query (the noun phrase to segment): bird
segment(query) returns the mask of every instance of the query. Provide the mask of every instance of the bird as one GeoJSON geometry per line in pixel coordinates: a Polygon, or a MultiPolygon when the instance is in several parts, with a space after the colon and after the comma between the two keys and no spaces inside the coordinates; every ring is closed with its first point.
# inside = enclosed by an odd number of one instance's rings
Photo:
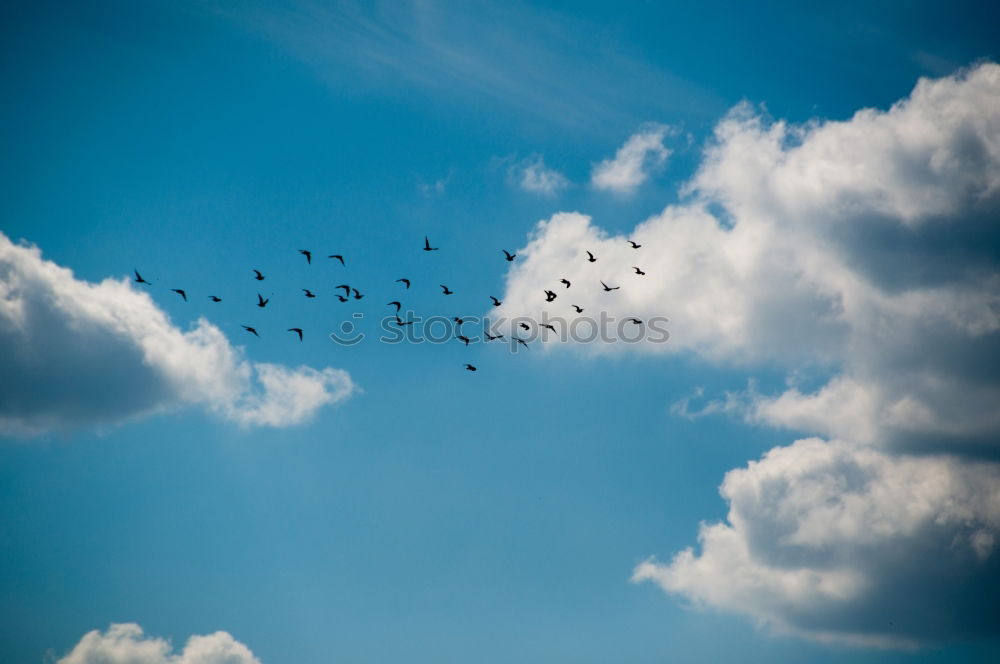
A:
{"type": "Polygon", "coordinates": [[[640,325],[644,322],[643,321],[637,318],[634,317],[627,319],[631,322],[635,324],[640,325]]]}
{"type": "Polygon", "coordinates": [[[303,330],[300,328],[290,328],[286,331],[291,331],[297,333],[298,336],[301,342],[303,338],[303,330]]]}
{"type": "Polygon", "coordinates": [[[571,305],[578,314],[583,312],[585,310],[577,305],[573,304],[574,305],[571,305]]]}
{"type": "Polygon", "coordinates": [[[353,294],[354,299],[359,300],[361,299],[365,296],[359,292],[356,288],[352,288],[354,295],[353,294]]]}
{"type": "Polygon", "coordinates": [[[398,315],[395,317],[395,321],[398,326],[402,326],[409,325],[413,323],[413,321],[403,321],[398,315]]]}
{"type": "Polygon", "coordinates": [[[347,302],[348,300],[348,298],[342,295],[337,294],[336,296],[340,302],[347,302]]]}
{"type": "Polygon", "coordinates": [[[264,280],[265,276],[258,270],[256,269],[252,269],[255,273],[255,279],[258,280],[264,280]]]}
{"type": "Polygon", "coordinates": [[[345,291],[345,296],[349,296],[351,290],[350,286],[346,284],[342,284],[335,287],[336,288],[343,288],[345,291]]]}
{"type": "Polygon", "coordinates": [[[551,302],[556,299],[557,296],[553,291],[549,290],[545,290],[546,298],[546,302],[551,302]]]}
{"type": "Polygon", "coordinates": [[[463,335],[457,335],[457,339],[464,342],[465,345],[468,346],[470,342],[469,338],[463,335]]]}
{"type": "Polygon", "coordinates": [[[474,365],[468,364],[463,365],[465,366],[466,370],[474,372],[477,371],[477,367],[474,366],[474,365]]]}
{"type": "Polygon", "coordinates": [[[172,291],[181,295],[185,302],[187,299],[186,292],[182,289],[169,289],[172,291]]]}
{"type": "Polygon", "coordinates": [[[557,331],[555,327],[552,325],[543,323],[539,325],[548,329],[553,332],[557,331]]]}
{"type": "Polygon", "coordinates": [[[344,261],[344,259],[342,255],[337,254],[335,255],[329,255],[328,258],[335,259],[339,260],[340,261],[342,265],[346,265],[344,261]]]}
{"type": "Polygon", "coordinates": [[[494,335],[489,334],[488,332],[484,332],[485,335],[489,341],[491,341],[504,338],[504,335],[500,334],[494,335]]]}
{"type": "Polygon", "coordinates": [[[217,303],[222,301],[222,299],[214,295],[210,295],[209,298],[212,302],[217,303]]]}
{"type": "Polygon", "coordinates": [[[431,247],[427,236],[425,236],[425,243],[423,249],[425,251],[435,251],[439,249],[440,248],[431,247]]]}
{"type": "Polygon", "coordinates": [[[512,337],[513,340],[518,343],[527,348],[527,344],[526,341],[517,337],[512,337]]]}
{"type": "Polygon", "coordinates": [[[443,294],[446,295],[450,295],[454,293],[454,291],[451,291],[446,285],[440,284],[440,286],[443,290],[443,294]]]}
{"type": "Polygon", "coordinates": [[[135,280],[133,280],[137,283],[151,285],[151,282],[150,282],[146,280],[139,274],[137,270],[134,270],[135,276],[135,280]]]}
{"type": "Polygon", "coordinates": [[[263,298],[258,292],[258,301],[257,306],[261,308],[265,307],[269,301],[269,299],[263,298]]]}
{"type": "Polygon", "coordinates": [[[633,266],[633,270],[634,269],[636,274],[639,275],[645,275],[646,273],[639,268],[633,266]]]}
{"type": "Polygon", "coordinates": [[[637,249],[641,247],[643,245],[638,244],[635,242],[631,240],[627,240],[630,244],[633,249],[637,249]]]}
{"type": "Polygon", "coordinates": [[[402,282],[400,283],[404,283],[406,288],[409,289],[411,284],[410,280],[406,278],[401,278],[396,280],[397,283],[402,282]]]}
{"type": "Polygon", "coordinates": [[[392,301],[388,303],[387,302],[387,306],[395,306],[396,308],[396,313],[398,314],[401,309],[401,303],[398,301],[392,301]]]}
{"type": "Polygon", "coordinates": [[[242,326],[243,328],[250,333],[254,335],[259,337],[260,336],[255,328],[249,326],[243,325],[242,326]]]}
{"type": "Polygon", "coordinates": [[[590,251],[585,251],[588,255],[588,262],[592,263],[598,261],[590,251]]]}
{"type": "Polygon", "coordinates": [[[530,331],[530,328],[526,323],[522,322],[520,323],[519,324],[519,328],[520,327],[526,331],[530,331]]]}
{"type": "Polygon", "coordinates": [[[571,286],[571,282],[564,278],[562,278],[561,280],[560,278],[560,282],[564,284],[567,289],[571,286]]]}
{"type": "Polygon", "coordinates": [[[461,326],[465,321],[463,318],[459,317],[454,317],[453,320],[456,324],[456,325],[461,326]]]}
{"type": "Polygon", "coordinates": [[[492,301],[493,305],[497,307],[501,306],[502,302],[495,297],[493,296],[489,296],[492,301]]]}
{"type": "Polygon", "coordinates": [[[302,289],[304,292],[306,297],[309,298],[315,298],[316,296],[311,290],[307,289],[302,289]]]}
{"type": "Polygon", "coordinates": [[[505,255],[506,261],[510,262],[514,261],[515,258],[517,254],[512,254],[503,248],[502,251],[505,255]]]}
{"type": "Polygon", "coordinates": [[[300,249],[299,253],[305,256],[308,264],[311,264],[311,257],[312,253],[308,250],[304,250],[300,249]]]}
{"type": "Polygon", "coordinates": [[[610,292],[610,291],[619,289],[621,287],[610,287],[606,285],[603,281],[599,282],[601,283],[605,292],[610,292]]]}

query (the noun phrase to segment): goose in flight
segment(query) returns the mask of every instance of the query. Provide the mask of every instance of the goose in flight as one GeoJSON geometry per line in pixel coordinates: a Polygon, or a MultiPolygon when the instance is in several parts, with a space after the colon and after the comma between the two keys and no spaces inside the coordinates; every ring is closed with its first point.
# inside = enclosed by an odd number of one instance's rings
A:
{"type": "Polygon", "coordinates": [[[258,293],[258,301],[257,306],[261,308],[267,307],[266,306],[270,299],[264,298],[258,293]]]}
{"type": "Polygon", "coordinates": [[[454,291],[451,291],[446,285],[440,284],[440,286],[443,290],[443,294],[445,295],[449,295],[454,294],[454,291]]]}
{"type": "Polygon", "coordinates": [[[571,286],[571,282],[564,278],[562,278],[559,282],[564,284],[566,288],[570,288],[571,286]]]}
{"type": "Polygon", "coordinates": [[[241,327],[250,333],[258,337],[260,336],[255,328],[249,326],[243,325],[241,327]]]}
{"type": "Polygon", "coordinates": [[[478,370],[477,369],[474,365],[468,364],[463,365],[465,366],[466,370],[474,372],[478,370]]]}
{"type": "Polygon", "coordinates": [[[513,254],[504,249],[501,250],[504,254],[507,262],[513,262],[517,254],[513,254]]]}
{"type": "Polygon", "coordinates": [[[619,287],[610,287],[606,285],[603,281],[599,282],[601,283],[605,292],[609,292],[615,290],[620,289],[620,285],[619,287]]]}
{"type": "Polygon", "coordinates": [[[631,240],[627,240],[633,249],[637,249],[641,247],[643,245],[638,244],[635,242],[631,240]]]}
{"type": "Polygon", "coordinates": [[[597,261],[596,257],[589,251],[585,251],[588,255],[588,259],[587,260],[592,263],[597,261]]]}
{"type": "Polygon", "coordinates": [[[396,280],[397,283],[403,283],[407,289],[409,289],[411,284],[410,280],[406,278],[401,278],[396,280]]]}
{"type": "Polygon", "coordinates": [[[401,308],[401,303],[398,301],[392,301],[388,303],[387,302],[387,306],[394,306],[396,307],[396,311],[397,315],[400,312],[401,308]]]}
{"type": "Polygon", "coordinates": [[[311,290],[307,289],[302,289],[305,294],[305,297],[310,298],[315,298],[316,296],[311,290]]]}
{"type": "Polygon", "coordinates": [[[495,297],[493,296],[489,296],[492,301],[493,305],[493,306],[497,307],[501,306],[502,302],[495,297]]]}
{"type": "Polygon", "coordinates": [[[169,289],[172,291],[179,294],[185,300],[183,301],[187,301],[187,298],[185,290],[181,289],[169,289]]]}
{"type": "Polygon", "coordinates": [[[647,274],[638,267],[633,266],[633,270],[634,269],[636,274],[639,275],[643,275],[647,274]]]}
{"type": "Polygon", "coordinates": [[[222,299],[214,295],[210,295],[209,298],[212,302],[217,303],[222,301],[222,299]]]}
{"type": "Polygon", "coordinates": [[[549,290],[545,290],[546,298],[546,302],[551,302],[557,298],[557,296],[553,291],[549,290]]]}
{"type": "Polygon", "coordinates": [[[301,342],[303,338],[303,330],[300,328],[290,328],[286,331],[291,331],[297,333],[298,336],[300,341],[301,342]]]}
{"type": "Polygon", "coordinates": [[[310,250],[305,250],[299,249],[299,253],[305,256],[308,264],[311,264],[311,258],[312,254],[310,250]]]}
{"type": "Polygon", "coordinates": [[[440,248],[432,247],[430,245],[429,240],[427,236],[425,236],[425,241],[423,249],[425,251],[435,251],[439,249],[440,248]]]}
{"type": "Polygon", "coordinates": [[[342,255],[336,254],[334,255],[329,255],[328,258],[335,259],[340,261],[342,265],[346,265],[344,261],[344,259],[342,255]]]}
{"type": "Polygon", "coordinates": [[[139,274],[137,270],[134,270],[135,277],[134,281],[137,283],[151,285],[151,282],[146,280],[139,274]]]}
{"type": "Polygon", "coordinates": [[[265,279],[265,277],[259,270],[255,269],[252,270],[255,274],[255,279],[259,281],[265,279]]]}

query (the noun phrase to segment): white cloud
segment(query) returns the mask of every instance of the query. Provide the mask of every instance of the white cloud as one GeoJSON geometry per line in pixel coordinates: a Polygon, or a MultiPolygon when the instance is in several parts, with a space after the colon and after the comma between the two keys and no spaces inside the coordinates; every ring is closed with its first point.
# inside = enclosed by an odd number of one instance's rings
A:
{"type": "Polygon", "coordinates": [[[94,284],[76,279],[71,271],[42,258],[38,248],[16,245],[0,233],[0,375],[0,434],[21,436],[74,428],[112,426],[125,420],[195,403],[243,425],[287,426],[304,422],[321,407],[345,399],[355,388],[347,372],[329,368],[319,371],[305,367],[293,369],[245,360],[240,348],[233,347],[219,329],[202,318],[187,333],[177,328],[147,294],[134,289],[129,279],[110,279],[94,284]]]}
{"type": "Polygon", "coordinates": [[[699,537],[701,553],[686,549],[665,565],[650,559],[635,568],[633,581],[653,580],[668,592],[688,597],[698,605],[744,613],[778,631],[863,645],[900,646],[931,639],[998,633],[1000,618],[990,607],[993,598],[982,590],[1000,583],[1000,557],[995,546],[1000,527],[1000,464],[970,463],[949,456],[894,456],[857,444],[809,439],[771,450],[759,461],[728,473],[719,491],[730,505],[725,523],[703,524],[699,537]]]}
{"type": "Polygon", "coordinates": [[[526,191],[548,196],[554,195],[566,187],[569,183],[565,176],[559,172],[546,166],[541,155],[534,155],[512,166],[509,173],[519,186],[526,191]]]}
{"type": "Polygon", "coordinates": [[[663,166],[671,152],[662,144],[669,128],[662,125],[648,125],[633,135],[618,149],[614,158],[605,160],[595,165],[592,170],[591,181],[593,186],[598,189],[607,190],[622,194],[629,194],[635,191],[641,184],[647,180],[651,171],[663,166]]]}
{"type": "Polygon", "coordinates": [[[86,633],[71,652],[58,660],[57,664],[260,664],[260,660],[243,644],[237,641],[228,632],[220,631],[207,635],[196,635],[189,638],[183,650],[175,654],[170,643],[164,639],[145,636],[141,627],[133,623],[111,624],[105,633],[96,630],[86,633]]]}
{"type": "Polygon", "coordinates": [[[885,111],[863,109],[844,122],[817,121],[799,127],[766,119],[744,103],[720,121],[697,173],[684,189],[686,199],[639,224],[628,235],[641,249],[605,232],[581,213],[560,213],[540,222],[509,272],[500,316],[575,319],[570,303],[615,318],[669,316],[669,343],[544,344],[546,349],[566,347],[593,354],[689,352],[725,366],[784,368],[791,382],[780,394],[763,394],[754,386],[724,393],[696,409],[688,398],[676,403],[673,412],[690,417],[719,413],[739,414],[749,421],[833,438],[829,444],[816,439],[773,450],[763,461],[728,475],[722,491],[731,508],[728,522],[702,528],[702,553],[682,552],[670,564],[645,563],[634,574],[708,607],[741,612],[773,627],[817,639],[884,645],[1000,633],[996,612],[980,602],[981,589],[1000,587],[996,548],[1000,506],[1000,475],[990,459],[1000,448],[1000,198],[1000,66],[988,63],[940,80],[920,80],[910,96],[885,111]],[[816,389],[805,389],[794,377],[801,371],[828,379],[816,389]],[[559,293],[554,303],[545,303],[544,288],[559,293]],[[598,280],[622,289],[603,293],[598,280]],[[561,290],[560,277],[574,284],[561,290]]]}

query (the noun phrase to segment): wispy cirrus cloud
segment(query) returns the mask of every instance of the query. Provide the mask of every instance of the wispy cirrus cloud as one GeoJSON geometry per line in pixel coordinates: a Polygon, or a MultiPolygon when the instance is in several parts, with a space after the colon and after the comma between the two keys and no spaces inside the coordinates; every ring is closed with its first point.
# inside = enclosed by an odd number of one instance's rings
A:
{"type": "Polygon", "coordinates": [[[292,368],[246,360],[241,349],[232,345],[220,329],[202,318],[187,332],[176,327],[148,294],[135,289],[129,279],[108,279],[96,284],[78,280],[71,271],[43,258],[38,248],[15,244],[0,233],[0,375],[0,435],[31,436],[53,431],[114,426],[133,418],[188,406],[199,406],[244,426],[289,426],[305,422],[321,408],[347,399],[356,389],[348,373],[338,369],[292,368]]]}
{"type": "Polygon", "coordinates": [[[512,165],[509,170],[509,176],[517,186],[526,191],[545,196],[552,196],[569,186],[569,181],[562,173],[547,166],[542,156],[535,154],[512,165]]]}

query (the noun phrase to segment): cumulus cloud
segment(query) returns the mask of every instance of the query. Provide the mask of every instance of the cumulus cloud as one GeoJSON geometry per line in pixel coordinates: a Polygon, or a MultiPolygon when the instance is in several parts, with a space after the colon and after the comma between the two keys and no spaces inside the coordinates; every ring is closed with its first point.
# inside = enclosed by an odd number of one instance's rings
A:
{"type": "Polygon", "coordinates": [[[617,151],[614,158],[605,160],[593,166],[591,177],[592,185],[596,188],[622,194],[630,194],[649,178],[649,172],[663,166],[671,152],[662,144],[669,129],[664,125],[652,124],[645,127],[630,137],[617,151]]]}
{"type": "Polygon", "coordinates": [[[189,332],[178,329],[146,293],[134,289],[129,279],[108,279],[96,284],[76,279],[70,270],[43,259],[38,248],[16,245],[0,233],[0,376],[0,435],[26,436],[81,427],[110,427],[125,420],[188,405],[200,405],[242,425],[287,426],[304,422],[323,406],[343,400],[356,389],[348,373],[335,369],[289,368],[246,360],[218,328],[201,318],[189,332]]]}
{"type": "Polygon", "coordinates": [[[669,592],[689,597],[698,605],[744,613],[778,631],[796,633],[819,639],[883,646],[912,645],[925,640],[993,634],[1000,632],[1000,619],[992,593],[983,591],[1000,583],[1000,558],[996,550],[1000,528],[1000,464],[971,463],[947,456],[888,455],[872,447],[838,441],[807,439],[769,451],[761,460],[727,474],[720,491],[729,504],[727,522],[701,525],[699,554],[687,548],[665,565],[649,559],[634,570],[633,581],[652,580],[669,592]]]}
{"type": "Polygon", "coordinates": [[[566,177],[559,172],[546,166],[541,155],[534,155],[512,166],[509,174],[519,187],[526,191],[547,196],[554,195],[566,187],[569,183],[566,177]]]}
{"type": "Polygon", "coordinates": [[[260,664],[260,660],[243,644],[237,641],[228,632],[220,631],[207,635],[197,635],[190,637],[182,651],[175,654],[172,645],[165,639],[145,636],[141,627],[133,623],[112,624],[104,633],[97,630],[86,633],[69,653],[58,660],[57,664],[260,664]]]}
{"type": "Polygon", "coordinates": [[[1000,453],[1000,149],[1000,65],[985,63],[940,80],[921,79],[909,96],[886,110],[863,109],[848,120],[789,125],[742,103],[719,122],[681,201],[637,225],[627,236],[643,246],[637,250],[581,213],[560,213],[539,223],[508,273],[502,317],[576,317],[569,304],[616,318],[670,316],[668,343],[544,344],[593,354],[686,352],[729,367],[785,369],[790,385],[778,394],[762,394],[754,383],[714,398],[699,393],[674,405],[679,415],[736,414],[751,422],[827,437],[776,448],[760,463],[728,475],[722,491],[731,506],[729,522],[703,528],[701,555],[686,551],[666,565],[650,562],[637,568],[635,579],[650,579],[701,604],[745,613],[778,628],[820,639],[884,644],[1000,632],[991,611],[962,594],[977,587],[998,587],[996,539],[1000,477],[992,460],[1000,453]],[[828,531],[813,525],[844,499],[847,527],[828,531]],[[851,616],[874,618],[894,612],[902,615],[867,627],[851,616]],[[906,527],[871,537],[899,516],[906,527]],[[801,371],[821,379],[817,387],[794,380],[801,371]],[[545,303],[542,289],[560,292],[555,303],[545,303]],[[557,284],[563,276],[574,284],[565,294],[557,284]],[[911,588],[929,583],[910,605],[911,588]],[[604,293],[599,279],[622,289],[604,293]]]}

